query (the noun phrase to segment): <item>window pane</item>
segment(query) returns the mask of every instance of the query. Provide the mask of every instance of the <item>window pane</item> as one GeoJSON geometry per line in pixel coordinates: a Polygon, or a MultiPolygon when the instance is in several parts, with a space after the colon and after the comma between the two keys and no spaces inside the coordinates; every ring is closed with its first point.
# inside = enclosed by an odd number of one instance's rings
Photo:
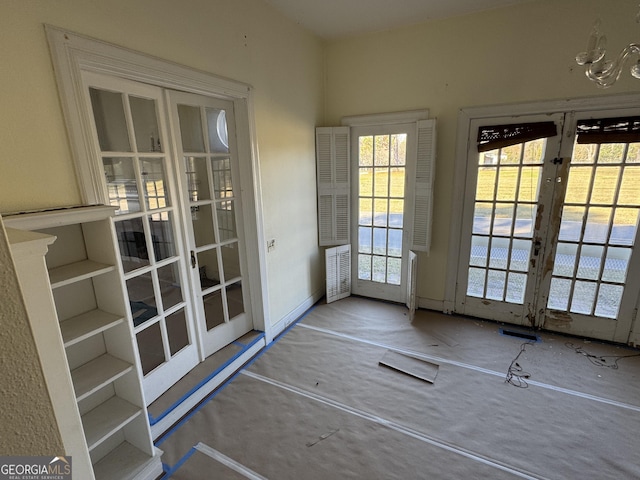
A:
{"type": "Polygon", "coordinates": [[[523,156],[523,164],[539,164],[543,163],[544,153],[546,146],[546,140],[547,139],[543,138],[524,143],[525,144],[523,156]]]}
{"type": "Polygon", "coordinates": [[[374,225],[386,227],[388,224],[388,199],[374,199],[374,225]]]}
{"type": "Polygon", "coordinates": [[[598,158],[597,162],[600,164],[605,163],[609,164],[612,163],[620,163],[624,160],[626,144],[624,143],[616,143],[606,144],[606,143],[600,145],[598,158]]]}
{"type": "Polygon", "coordinates": [[[217,203],[216,208],[218,227],[221,242],[237,238],[237,234],[234,205],[236,201],[230,200],[217,203]]]}
{"type": "Polygon", "coordinates": [[[233,197],[232,173],[231,168],[231,162],[229,158],[212,160],[213,182],[216,199],[224,199],[233,197]]]}
{"type": "Polygon", "coordinates": [[[494,198],[495,185],[497,176],[497,169],[494,167],[478,167],[478,174],[476,192],[476,200],[492,201],[494,198]]]}
{"type": "Polygon", "coordinates": [[[522,167],[518,196],[518,202],[537,202],[539,193],[541,175],[542,167],[522,167]]]}
{"type": "Polygon", "coordinates": [[[469,272],[467,288],[467,295],[470,296],[482,298],[484,294],[485,276],[486,269],[474,268],[469,268],[469,272]]]}
{"type": "Polygon", "coordinates": [[[624,283],[627,275],[631,253],[631,248],[625,248],[609,247],[607,251],[604,270],[602,276],[603,281],[620,283],[624,283]]]}
{"type": "Polygon", "coordinates": [[[359,168],[359,196],[364,197],[369,197],[373,196],[373,168],[359,168]]]}
{"type": "Polygon", "coordinates": [[[523,205],[518,205],[516,211],[516,216],[514,230],[514,235],[519,237],[532,238],[534,229],[534,220],[537,214],[537,205],[531,204],[525,204],[523,205]]]}
{"type": "Polygon", "coordinates": [[[206,163],[206,158],[189,156],[188,157],[184,157],[187,180],[187,185],[189,196],[189,201],[194,202],[201,200],[210,200],[211,196],[206,163]]]}
{"type": "Polygon", "coordinates": [[[595,204],[601,204],[612,205],[614,201],[620,169],[619,167],[600,167],[596,168],[590,203],[595,204]]]}
{"type": "Polygon", "coordinates": [[[493,235],[511,236],[513,221],[514,205],[505,203],[506,204],[497,204],[495,214],[493,229],[493,235]]]}
{"type": "Polygon", "coordinates": [[[386,257],[374,256],[372,259],[372,264],[373,268],[372,275],[372,279],[374,282],[385,283],[386,279],[386,257]]]}
{"type": "Polygon", "coordinates": [[[202,291],[220,284],[221,279],[218,264],[217,249],[210,249],[197,253],[197,264],[199,268],[199,275],[202,291]]]}
{"type": "Polygon", "coordinates": [[[358,257],[358,279],[363,280],[371,280],[371,256],[359,254],[358,257]]]}
{"type": "Polygon", "coordinates": [[[589,210],[583,238],[584,243],[585,242],[605,244],[609,230],[609,225],[611,217],[612,209],[603,207],[591,207],[589,210]]]}
{"type": "Polygon", "coordinates": [[[174,263],[161,267],[157,270],[163,309],[166,310],[184,301],[180,279],[178,263],[174,261],[174,263]]]}
{"type": "Polygon", "coordinates": [[[609,242],[616,245],[624,245],[633,246],[635,239],[637,230],[639,209],[633,208],[617,208],[615,214],[609,242]]]}
{"type": "Polygon", "coordinates": [[[564,205],[562,215],[559,236],[559,240],[568,241],[579,241],[581,236],[582,224],[585,214],[586,209],[583,207],[568,206],[564,205]]]}
{"type": "Polygon", "coordinates": [[[359,166],[373,166],[373,136],[360,136],[359,139],[359,166]]]}
{"type": "Polygon", "coordinates": [[[399,229],[390,229],[388,232],[388,255],[390,256],[401,257],[402,253],[402,241],[403,231],[399,229]]]}
{"type": "Polygon", "coordinates": [[[149,265],[149,259],[142,218],[115,221],[115,226],[124,273],[126,273],[138,268],[149,265]]]}
{"type": "Polygon", "coordinates": [[[110,205],[118,207],[117,215],[138,212],[141,210],[140,202],[136,180],[135,170],[132,158],[113,158],[105,157],[103,160],[103,165],[110,205]]]}
{"type": "Polygon", "coordinates": [[[163,213],[154,214],[149,217],[149,223],[156,262],[176,255],[173,231],[173,223],[171,219],[171,212],[161,212],[163,213]]]}
{"type": "Polygon", "coordinates": [[[90,88],[90,95],[95,123],[101,152],[113,151],[114,152],[130,152],[131,148],[129,140],[123,102],[123,96],[121,93],[111,92],[94,88],[90,88]]]}
{"type": "Polygon", "coordinates": [[[138,152],[163,152],[160,138],[156,110],[156,100],[137,97],[133,96],[129,96],[132,117],[136,141],[136,145],[138,152]]]}
{"type": "Polygon", "coordinates": [[[522,144],[517,144],[501,149],[500,164],[503,165],[515,165],[520,163],[522,151],[522,144]]]}
{"type": "Polygon", "coordinates": [[[158,322],[137,333],[136,337],[143,374],[146,375],[153,370],[165,362],[165,357],[161,330],[158,322]]]}
{"type": "Polygon", "coordinates": [[[239,245],[237,242],[221,246],[220,250],[222,258],[223,268],[223,273],[224,281],[228,282],[241,275],[240,259],[239,254],[239,245]]]}
{"type": "Polygon", "coordinates": [[[359,198],[359,225],[372,225],[372,217],[373,203],[372,199],[368,198],[359,198]]]}
{"type": "Polygon", "coordinates": [[[207,330],[210,330],[219,325],[225,323],[225,320],[223,307],[222,292],[218,290],[203,296],[203,305],[204,307],[207,330]]]}
{"type": "Polygon", "coordinates": [[[528,271],[529,260],[532,242],[529,240],[513,239],[511,254],[510,270],[520,271],[524,272],[528,271]]]}
{"type": "Polygon", "coordinates": [[[506,272],[503,271],[489,270],[487,276],[487,287],[486,298],[496,300],[502,301],[504,298],[505,287],[506,277],[506,272]]]}
{"type": "Polygon", "coordinates": [[[574,273],[577,254],[577,244],[559,242],[557,247],[553,270],[553,275],[558,276],[572,277],[574,273]]]}
{"type": "Polygon", "coordinates": [[[374,139],[375,144],[374,155],[374,162],[376,166],[389,166],[389,135],[377,135],[374,139]]]}
{"type": "Polygon", "coordinates": [[[601,284],[595,311],[596,316],[615,319],[617,317],[619,309],[624,288],[620,285],[601,284]]]}
{"type": "Polygon", "coordinates": [[[491,244],[491,251],[489,265],[492,268],[507,269],[507,264],[509,249],[509,239],[505,238],[493,237],[491,244]]]}
{"type": "Polygon", "coordinates": [[[401,285],[401,258],[387,258],[387,283],[393,285],[401,285]]]}
{"type": "Polygon", "coordinates": [[[472,240],[470,260],[470,265],[475,266],[486,267],[487,263],[487,251],[488,237],[472,236],[472,240]]]}
{"type": "Polygon", "coordinates": [[[591,179],[592,167],[577,167],[571,166],[570,168],[565,197],[565,203],[571,203],[584,204],[587,202],[587,198],[589,191],[588,186],[590,185],[591,179]]]}
{"type": "Polygon", "coordinates": [[[497,190],[496,199],[502,201],[514,201],[516,198],[516,192],[519,168],[501,168],[499,172],[498,188],[497,190]]]}
{"type": "Polygon", "coordinates": [[[372,253],[372,236],[373,232],[372,228],[368,227],[359,227],[359,235],[358,240],[359,238],[358,251],[360,253],[365,253],[369,254],[372,253]]]}
{"type": "Polygon", "coordinates": [[[591,315],[595,299],[596,288],[596,284],[592,282],[576,281],[574,285],[574,289],[571,307],[571,312],[575,313],[579,313],[587,315],[591,315]]]}
{"type": "Polygon", "coordinates": [[[202,125],[200,113],[200,108],[186,105],[178,105],[178,110],[180,126],[180,130],[183,149],[184,152],[205,152],[204,146],[202,125]]]}
{"type": "Polygon", "coordinates": [[[374,196],[379,197],[387,197],[389,193],[389,170],[386,168],[374,168],[374,196]]]}
{"type": "Polygon", "coordinates": [[[640,206],[640,196],[638,193],[640,190],[640,166],[634,166],[632,167],[626,167],[624,170],[618,200],[618,205],[640,206]]]}
{"type": "Polygon", "coordinates": [[[526,282],[527,276],[524,274],[513,273],[511,272],[508,276],[506,299],[507,302],[522,304],[524,301],[524,297],[526,286],[526,282]]]}
{"type": "Polygon", "coordinates": [[[404,200],[393,199],[389,201],[389,207],[390,211],[389,216],[389,227],[402,228],[403,225],[404,200]]]}
{"type": "Polygon", "coordinates": [[[226,287],[227,302],[229,318],[232,319],[245,312],[244,308],[242,288],[242,282],[237,282],[233,284],[226,287]]]}
{"type": "Polygon", "coordinates": [[[568,306],[568,302],[571,288],[571,280],[556,278],[552,278],[549,293],[548,303],[547,305],[549,309],[555,310],[566,311],[568,306]]]}
{"type": "Polygon", "coordinates": [[[216,240],[214,231],[212,207],[209,203],[205,205],[191,206],[191,217],[196,247],[198,247],[215,244],[216,240]]]}
{"type": "Polygon", "coordinates": [[[190,343],[187,329],[185,313],[184,309],[181,309],[166,317],[166,326],[169,343],[170,353],[172,357],[174,355],[190,343]]]}
{"type": "Polygon", "coordinates": [[[142,159],[140,164],[144,192],[147,208],[151,210],[164,208],[170,205],[168,186],[165,176],[164,165],[163,159],[142,159]]]}
{"type": "Polygon", "coordinates": [[[227,153],[229,149],[228,133],[227,129],[226,112],[223,110],[206,107],[205,109],[208,127],[209,145],[210,152],[221,153],[227,153]]]}
{"type": "Polygon", "coordinates": [[[150,320],[158,315],[157,304],[154,291],[152,278],[150,273],[146,273],[126,280],[126,285],[130,302],[130,308],[135,328],[136,327],[150,320]]]}
{"type": "Polygon", "coordinates": [[[373,228],[373,253],[380,255],[387,255],[387,230],[383,228],[373,228]]]}
{"type": "Polygon", "coordinates": [[[578,262],[577,278],[596,280],[600,278],[600,268],[604,251],[604,247],[600,246],[583,245],[581,250],[579,264],[578,262]]]}

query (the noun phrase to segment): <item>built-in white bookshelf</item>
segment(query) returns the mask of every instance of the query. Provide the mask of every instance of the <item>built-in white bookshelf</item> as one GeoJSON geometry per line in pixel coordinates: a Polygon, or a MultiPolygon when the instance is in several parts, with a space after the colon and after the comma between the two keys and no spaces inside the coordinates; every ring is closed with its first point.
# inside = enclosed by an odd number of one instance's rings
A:
{"type": "MultiPolygon", "coordinates": [[[[56,237],[49,245],[45,258],[48,275],[49,297],[53,297],[60,341],[58,345],[63,349],[84,436],[84,441],[96,480],[139,479],[154,479],[162,473],[160,453],[153,445],[142,388],[141,371],[118,256],[117,245],[112,218],[114,208],[107,206],[88,206],[6,216],[3,220],[8,227],[56,237]]],[[[26,277],[21,283],[23,290],[29,288],[26,277]]]]}

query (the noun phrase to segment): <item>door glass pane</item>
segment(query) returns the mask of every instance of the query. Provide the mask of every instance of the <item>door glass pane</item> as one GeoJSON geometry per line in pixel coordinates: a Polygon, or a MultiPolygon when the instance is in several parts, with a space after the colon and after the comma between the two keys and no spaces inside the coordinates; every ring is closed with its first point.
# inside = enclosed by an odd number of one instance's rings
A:
{"type": "Polygon", "coordinates": [[[577,278],[593,280],[597,280],[600,275],[600,271],[604,247],[593,245],[583,245],[580,254],[580,258],[577,271],[577,278]]]}
{"type": "Polygon", "coordinates": [[[157,270],[163,309],[167,310],[176,305],[184,301],[183,293],[179,273],[179,266],[177,262],[161,267],[157,270]]]}
{"type": "Polygon", "coordinates": [[[99,144],[102,152],[112,151],[113,152],[131,152],[123,102],[123,95],[119,93],[102,90],[94,88],[90,88],[90,95],[99,144]]]}
{"type": "Polygon", "coordinates": [[[135,328],[136,327],[152,319],[158,315],[157,304],[153,285],[152,276],[149,272],[126,280],[126,285],[130,302],[130,308],[135,328]]]}
{"type": "Polygon", "coordinates": [[[601,284],[595,311],[596,316],[615,319],[617,316],[624,289],[622,285],[601,284]]]}
{"type": "Polygon", "coordinates": [[[470,265],[475,266],[485,267],[487,264],[488,255],[487,252],[487,238],[473,235],[472,238],[471,252],[470,265]]]}
{"type": "Polygon", "coordinates": [[[136,334],[136,338],[143,372],[146,375],[153,370],[165,362],[165,358],[164,349],[160,324],[157,322],[141,331],[136,334]]]}
{"type": "Polygon", "coordinates": [[[141,209],[135,170],[132,158],[119,158],[103,157],[103,166],[109,200],[109,204],[119,208],[117,215],[139,212],[141,209]]]}
{"type": "Polygon", "coordinates": [[[574,288],[570,312],[587,315],[591,315],[592,313],[597,285],[596,283],[576,280],[574,284],[574,288]]]}
{"type": "Polygon", "coordinates": [[[373,253],[379,255],[386,255],[387,251],[387,230],[383,228],[373,228],[373,253]]]}
{"type": "Polygon", "coordinates": [[[510,272],[508,275],[507,289],[506,296],[505,300],[508,302],[521,304],[524,303],[524,299],[526,283],[527,276],[524,274],[510,272]]]}
{"type": "Polygon", "coordinates": [[[233,197],[232,173],[231,168],[231,162],[229,158],[217,159],[212,160],[213,180],[215,195],[216,199],[224,199],[233,197]]]}
{"type": "Polygon", "coordinates": [[[197,253],[197,264],[199,268],[199,276],[202,290],[205,290],[214,286],[219,285],[221,281],[219,268],[218,266],[217,249],[210,249],[197,253]]]}
{"type": "Polygon", "coordinates": [[[501,301],[504,300],[505,287],[506,283],[506,272],[502,271],[492,270],[488,270],[487,275],[487,287],[486,298],[489,299],[501,301]]]}
{"type": "Polygon", "coordinates": [[[359,253],[372,253],[372,241],[373,229],[369,227],[359,227],[358,231],[359,239],[358,249],[359,253]]]}
{"type": "Polygon", "coordinates": [[[402,245],[403,231],[400,229],[388,229],[388,248],[387,255],[394,257],[402,257],[402,245]]]}
{"type": "Polygon", "coordinates": [[[617,208],[615,212],[610,239],[610,244],[632,246],[637,233],[638,220],[640,209],[634,208],[617,208]]]}
{"type": "Polygon", "coordinates": [[[509,238],[494,237],[491,243],[491,251],[489,265],[492,268],[507,269],[509,255],[510,243],[509,238]]]}
{"type": "Polygon", "coordinates": [[[233,284],[226,287],[227,302],[229,314],[229,318],[232,319],[243,313],[244,313],[242,282],[238,282],[233,284]]]}
{"type": "Polygon", "coordinates": [[[571,291],[571,280],[552,277],[547,306],[550,309],[555,310],[566,311],[567,309],[571,291]]]}
{"type": "Polygon", "coordinates": [[[619,248],[610,246],[607,250],[605,264],[602,276],[602,281],[609,282],[624,283],[626,279],[631,253],[631,248],[619,248]]]}
{"type": "Polygon", "coordinates": [[[469,270],[467,285],[467,295],[480,298],[484,297],[484,293],[486,270],[484,269],[470,267],[469,270]]]}
{"type": "Polygon", "coordinates": [[[568,277],[572,277],[574,275],[577,256],[578,247],[576,244],[559,242],[557,247],[553,271],[553,275],[568,277]]]}
{"type": "Polygon", "coordinates": [[[119,220],[115,222],[115,226],[124,273],[130,272],[135,269],[149,265],[149,258],[145,236],[143,222],[141,218],[132,218],[134,219],[119,220]]]}
{"type": "Polygon", "coordinates": [[[154,254],[157,262],[176,255],[175,244],[173,234],[173,223],[171,219],[171,212],[162,212],[149,216],[149,223],[152,239],[154,254]]]}
{"type": "Polygon", "coordinates": [[[200,109],[197,107],[185,105],[178,105],[178,111],[183,152],[205,152],[204,145],[202,125],[202,122],[200,114],[200,109]]]}
{"type": "Polygon", "coordinates": [[[387,283],[394,285],[401,285],[401,258],[393,258],[389,257],[387,260],[387,283]]]}
{"type": "Polygon", "coordinates": [[[191,217],[196,247],[199,247],[214,244],[216,243],[213,220],[212,208],[210,204],[191,206],[191,217]]]}
{"type": "Polygon", "coordinates": [[[170,205],[169,195],[166,178],[165,179],[164,159],[141,159],[141,172],[145,199],[147,208],[151,210],[165,208],[170,205]]]}
{"type": "Polygon", "coordinates": [[[166,324],[168,340],[169,340],[170,354],[173,356],[183,348],[190,344],[189,339],[184,308],[177,311],[166,317],[166,324]]]}
{"type": "Polygon", "coordinates": [[[202,301],[203,301],[207,330],[210,330],[219,325],[225,323],[224,311],[223,307],[222,294],[220,290],[218,290],[202,296],[202,301]]]}
{"type": "Polygon", "coordinates": [[[230,200],[217,203],[216,208],[218,227],[221,242],[234,239],[238,236],[236,228],[235,213],[235,201],[230,200]]]}
{"type": "Polygon", "coordinates": [[[371,280],[372,266],[372,261],[371,263],[372,256],[368,255],[358,255],[358,279],[363,280],[371,280]]]}
{"type": "Polygon", "coordinates": [[[186,156],[188,157],[184,157],[185,165],[185,170],[187,177],[187,184],[189,199],[190,202],[196,202],[202,200],[210,200],[211,196],[207,169],[206,158],[200,157],[186,156]]]}
{"type": "Polygon", "coordinates": [[[217,109],[205,107],[208,126],[209,146],[210,152],[223,153],[229,153],[229,144],[227,128],[226,113],[224,110],[217,109]]]}
{"type": "Polygon", "coordinates": [[[224,278],[225,282],[231,281],[241,275],[239,252],[238,243],[234,243],[230,244],[224,245],[220,248],[222,258],[224,278]]]}
{"type": "Polygon", "coordinates": [[[129,96],[132,117],[136,140],[137,152],[163,152],[160,138],[156,110],[156,104],[155,100],[133,96],[129,96]]]}

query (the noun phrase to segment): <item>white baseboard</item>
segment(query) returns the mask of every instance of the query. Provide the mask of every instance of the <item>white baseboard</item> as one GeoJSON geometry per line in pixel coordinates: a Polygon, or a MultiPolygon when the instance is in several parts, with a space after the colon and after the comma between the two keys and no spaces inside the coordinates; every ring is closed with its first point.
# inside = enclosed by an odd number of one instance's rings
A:
{"type": "Polygon", "coordinates": [[[319,290],[299,304],[297,307],[271,327],[272,338],[267,340],[267,345],[269,343],[306,312],[316,303],[320,300],[325,293],[324,290],[319,290]]]}

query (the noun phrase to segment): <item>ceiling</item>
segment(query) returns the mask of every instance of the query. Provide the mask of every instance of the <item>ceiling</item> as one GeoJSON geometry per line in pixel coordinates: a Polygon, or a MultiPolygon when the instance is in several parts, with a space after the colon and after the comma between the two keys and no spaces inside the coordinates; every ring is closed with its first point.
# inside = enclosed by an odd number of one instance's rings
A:
{"type": "Polygon", "coordinates": [[[324,39],[334,39],[396,28],[424,22],[430,20],[458,16],[530,1],[532,0],[264,0],[269,4],[297,23],[324,39]]]}

